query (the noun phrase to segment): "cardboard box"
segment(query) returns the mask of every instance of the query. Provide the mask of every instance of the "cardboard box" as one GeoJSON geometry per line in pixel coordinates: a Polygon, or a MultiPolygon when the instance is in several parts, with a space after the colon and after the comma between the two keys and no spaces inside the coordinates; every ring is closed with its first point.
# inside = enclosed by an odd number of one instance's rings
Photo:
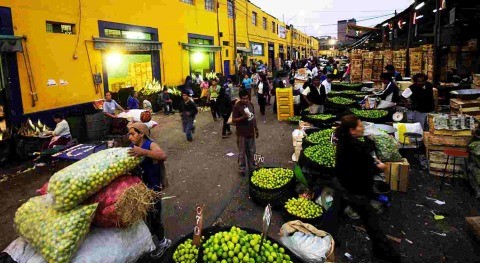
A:
{"type": "Polygon", "coordinates": [[[391,189],[396,191],[405,192],[407,191],[408,184],[409,168],[410,166],[407,159],[403,158],[402,162],[384,162],[387,166],[387,171],[386,169],[385,176],[387,181],[390,185],[391,189]]]}

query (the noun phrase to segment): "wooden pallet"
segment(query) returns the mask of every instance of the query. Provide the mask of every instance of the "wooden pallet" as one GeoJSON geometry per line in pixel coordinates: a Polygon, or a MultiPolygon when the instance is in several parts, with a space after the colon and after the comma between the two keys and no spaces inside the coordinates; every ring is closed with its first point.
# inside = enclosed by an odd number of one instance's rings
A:
{"type": "Polygon", "coordinates": [[[472,116],[476,116],[480,115],[480,100],[467,100],[455,99],[451,99],[450,102],[450,108],[452,113],[457,114],[463,114],[472,116]]]}

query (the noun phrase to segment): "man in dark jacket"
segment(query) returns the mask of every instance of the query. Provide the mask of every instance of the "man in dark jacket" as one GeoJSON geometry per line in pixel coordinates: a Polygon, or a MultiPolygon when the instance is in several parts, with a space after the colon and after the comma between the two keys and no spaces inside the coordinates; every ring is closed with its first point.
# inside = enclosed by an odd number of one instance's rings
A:
{"type": "Polygon", "coordinates": [[[216,103],[217,103],[217,109],[220,115],[222,116],[223,120],[222,134],[222,138],[227,138],[231,134],[230,125],[228,124],[228,120],[231,114],[232,110],[232,104],[230,96],[226,93],[226,89],[223,86],[220,90],[216,103]]]}
{"type": "Polygon", "coordinates": [[[387,69],[387,73],[390,73],[393,77],[395,81],[401,81],[403,80],[402,76],[400,72],[396,71],[395,67],[392,65],[387,65],[388,66],[385,66],[386,71],[387,69]]]}
{"type": "Polygon", "coordinates": [[[326,98],[326,93],[325,88],[324,86],[320,84],[320,79],[318,76],[313,78],[312,83],[313,84],[303,90],[303,95],[310,108],[309,110],[310,114],[314,114],[323,113],[324,109],[324,106],[326,98]]]}
{"type": "Polygon", "coordinates": [[[240,101],[235,104],[232,114],[232,120],[236,127],[237,140],[239,151],[238,159],[239,167],[239,173],[241,176],[245,176],[247,171],[251,173],[255,167],[254,158],[256,151],[255,138],[259,138],[259,134],[255,116],[254,115],[254,105],[250,102],[247,90],[241,90],[239,93],[240,101]]]}
{"type": "Polygon", "coordinates": [[[379,76],[382,82],[385,86],[385,88],[379,92],[375,93],[375,95],[379,96],[382,100],[391,102],[398,103],[400,99],[399,89],[393,81],[392,79],[392,75],[389,73],[383,73],[379,76]]]}
{"type": "Polygon", "coordinates": [[[179,111],[181,114],[183,132],[186,134],[187,140],[189,142],[193,141],[192,134],[194,130],[194,124],[195,117],[198,112],[197,106],[196,105],[191,98],[189,93],[182,93],[182,99],[183,99],[179,106],[179,111]]]}

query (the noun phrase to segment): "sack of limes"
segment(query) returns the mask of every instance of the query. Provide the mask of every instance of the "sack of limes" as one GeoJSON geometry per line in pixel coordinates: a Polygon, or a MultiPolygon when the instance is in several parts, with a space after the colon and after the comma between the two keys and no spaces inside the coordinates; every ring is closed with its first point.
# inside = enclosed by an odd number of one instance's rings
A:
{"type": "Polygon", "coordinates": [[[93,154],[57,172],[50,178],[48,188],[48,193],[51,194],[54,200],[54,208],[58,210],[68,210],[72,209],[97,192],[101,189],[109,184],[118,177],[134,169],[142,160],[141,158],[129,156],[128,151],[131,148],[113,148],[104,150],[93,154]]]}
{"type": "Polygon", "coordinates": [[[41,254],[47,262],[61,263],[70,261],[83,241],[90,228],[90,225],[96,210],[98,204],[79,206],[69,211],[60,211],[53,209],[51,201],[48,196],[39,196],[30,199],[19,208],[15,215],[14,222],[17,233],[29,242],[35,250],[41,254]]]}

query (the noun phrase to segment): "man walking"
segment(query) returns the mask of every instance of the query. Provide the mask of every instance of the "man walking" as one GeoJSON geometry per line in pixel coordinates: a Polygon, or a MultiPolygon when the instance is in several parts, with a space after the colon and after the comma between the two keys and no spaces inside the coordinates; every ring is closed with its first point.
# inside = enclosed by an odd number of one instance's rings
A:
{"type": "Polygon", "coordinates": [[[184,92],[182,95],[182,102],[181,102],[179,107],[179,111],[181,114],[183,132],[186,134],[187,140],[189,142],[193,141],[192,135],[194,128],[193,124],[194,124],[195,117],[198,112],[198,110],[196,104],[191,100],[190,95],[189,93],[184,92]]]}
{"type": "Polygon", "coordinates": [[[247,171],[252,174],[255,165],[254,160],[254,156],[256,152],[255,139],[259,137],[259,134],[256,121],[254,114],[254,107],[249,98],[247,90],[241,90],[239,93],[240,101],[236,103],[233,109],[232,118],[233,123],[236,125],[237,142],[239,150],[238,162],[239,164],[239,172],[240,176],[245,176],[247,171]]]}
{"type": "Polygon", "coordinates": [[[309,106],[309,110],[310,114],[314,114],[323,113],[324,109],[324,106],[326,98],[326,92],[325,87],[320,83],[320,79],[317,75],[317,77],[313,78],[312,84],[305,88],[302,94],[304,97],[309,106]]]}

